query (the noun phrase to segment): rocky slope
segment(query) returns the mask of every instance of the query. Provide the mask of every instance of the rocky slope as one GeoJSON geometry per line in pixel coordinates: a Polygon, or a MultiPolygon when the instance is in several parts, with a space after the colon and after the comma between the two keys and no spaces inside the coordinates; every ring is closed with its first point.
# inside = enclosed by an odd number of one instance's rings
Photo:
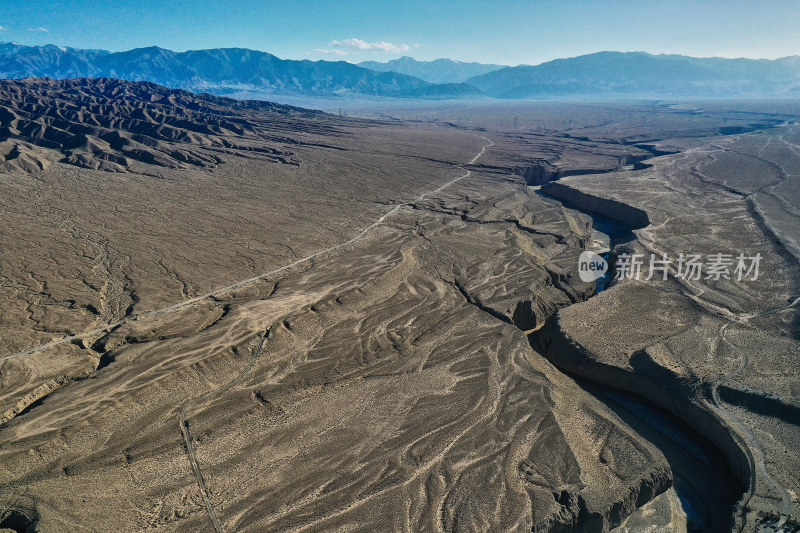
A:
{"type": "Polygon", "coordinates": [[[294,130],[303,116],[306,130],[314,130],[314,112],[263,102],[248,101],[244,102],[209,96],[201,96],[148,83],[133,84],[114,79],[74,79],[57,81],[38,79],[0,81],[0,170],[31,172],[41,171],[55,161],[85,168],[125,172],[136,162],[170,168],[215,168],[222,160],[220,154],[247,151],[247,156],[267,162],[299,165],[300,161],[292,151],[277,147],[286,141],[287,122],[291,119],[294,130]]]}
{"type": "MultiPolygon", "coordinates": [[[[239,120],[249,142],[276,142],[260,129],[270,125],[287,131],[279,146],[292,148],[302,165],[263,164],[243,148],[231,149],[215,167],[167,167],[132,161],[123,176],[57,161],[41,171],[2,173],[0,260],[4,351],[0,357],[0,509],[0,526],[59,532],[80,525],[102,530],[285,530],[606,531],[669,487],[673,478],[663,455],[617,415],[532,350],[522,329],[540,325],[555,310],[586,298],[594,287],[579,280],[573,267],[590,234],[590,218],[534,193],[519,176],[478,166],[484,157],[502,167],[491,139],[452,129],[416,128],[275,110],[226,108],[227,100],[192,100],[139,82],[119,85],[118,107],[106,107],[118,132],[145,115],[137,102],[175,96],[175,115],[184,105],[215,105],[207,114],[239,120]]],[[[18,89],[44,109],[68,110],[79,96],[87,109],[96,104],[89,88],[60,100],[48,82],[18,89]]]]}

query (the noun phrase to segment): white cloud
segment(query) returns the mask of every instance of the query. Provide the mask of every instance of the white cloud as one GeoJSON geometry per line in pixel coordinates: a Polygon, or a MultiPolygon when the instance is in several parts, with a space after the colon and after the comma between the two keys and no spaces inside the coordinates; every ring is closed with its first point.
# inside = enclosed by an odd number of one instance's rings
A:
{"type": "Polygon", "coordinates": [[[343,50],[339,49],[324,49],[320,48],[322,49],[315,49],[314,51],[315,53],[331,55],[343,56],[347,55],[347,52],[343,50]]]}
{"type": "Polygon", "coordinates": [[[6,30],[7,28],[1,25],[0,26],[0,31],[6,30]]]}
{"type": "Polygon", "coordinates": [[[28,31],[33,32],[40,32],[47,33],[50,31],[49,30],[45,28],[40,26],[41,27],[29,28],[28,27],[28,31]]]}
{"type": "Polygon", "coordinates": [[[354,38],[349,38],[341,41],[337,40],[332,40],[329,46],[337,49],[344,48],[359,51],[368,51],[390,53],[395,53],[404,52],[410,50],[410,46],[406,44],[400,44],[398,45],[384,41],[370,42],[354,38]]]}

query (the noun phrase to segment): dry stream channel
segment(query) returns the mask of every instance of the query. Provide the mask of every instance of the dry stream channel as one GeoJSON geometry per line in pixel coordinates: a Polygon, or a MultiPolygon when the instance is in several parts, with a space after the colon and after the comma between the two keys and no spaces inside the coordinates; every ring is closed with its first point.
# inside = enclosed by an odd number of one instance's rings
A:
{"type": "MultiPolygon", "coordinates": [[[[730,531],[734,509],[746,488],[734,475],[729,461],[718,448],[679,418],[645,398],[627,391],[621,390],[566,372],[587,392],[614,412],[644,439],[659,449],[663,454],[673,473],[673,487],[687,520],[687,529],[691,532],[717,532],[730,531]]],[[[604,290],[614,282],[613,264],[619,251],[636,238],[631,228],[602,214],[581,209],[537,191],[540,195],[592,216],[594,233],[587,249],[601,256],[609,262],[610,267],[605,276],[597,280],[595,294],[604,290]]],[[[533,349],[542,355],[535,341],[536,333],[531,333],[529,337],[533,349]]]]}

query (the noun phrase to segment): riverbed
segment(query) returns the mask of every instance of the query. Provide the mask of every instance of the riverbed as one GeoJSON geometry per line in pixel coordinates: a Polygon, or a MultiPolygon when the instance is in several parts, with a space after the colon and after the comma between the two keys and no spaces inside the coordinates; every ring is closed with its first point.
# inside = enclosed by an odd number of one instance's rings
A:
{"type": "MultiPolygon", "coordinates": [[[[674,476],[673,489],[677,495],[679,511],[685,516],[686,530],[690,532],[725,532],[730,530],[731,518],[735,505],[745,490],[741,483],[733,474],[728,459],[710,442],[681,420],[642,397],[593,382],[581,377],[572,376],[581,387],[616,414],[644,439],[660,450],[669,464],[674,476]]],[[[617,253],[636,238],[631,228],[602,214],[575,209],[590,216],[593,221],[593,231],[586,248],[609,261],[609,268],[604,276],[597,281],[594,295],[613,285],[614,270],[613,265],[617,253]]],[[[572,209],[576,208],[542,193],[538,187],[532,187],[537,193],[553,201],[560,202],[572,209]]],[[[536,332],[529,335],[532,347],[538,351],[535,341],[536,332]]]]}

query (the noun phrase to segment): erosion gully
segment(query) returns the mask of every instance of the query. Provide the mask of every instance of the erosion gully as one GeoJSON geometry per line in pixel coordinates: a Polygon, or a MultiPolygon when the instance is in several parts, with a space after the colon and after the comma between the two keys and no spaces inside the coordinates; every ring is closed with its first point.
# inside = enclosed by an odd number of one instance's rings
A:
{"type": "MultiPolygon", "coordinates": [[[[673,486],[687,519],[687,527],[690,532],[727,532],[734,529],[734,514],[745,490],[745,485],[736,476],[728,458],[707,439],[679,418],[642,396],[559,369],[568,375],[583,389],[615,413],[636,432],[662,452],[673,473],[673,486]]],[[[605,276],[597,281],[594,295],[606,289],[612,281],[614,260],[618,251],[636,238],[631,227],[600,213],[582,209],[541,192],[538,187],[533,187],[539,195],[591,216],[593,223],[593,233],[588,249],[605,258],[611,266],[605,276]]],[[[543,356],[536,343],[536,332],[528,335],[532,348],[543,356]]]]}

